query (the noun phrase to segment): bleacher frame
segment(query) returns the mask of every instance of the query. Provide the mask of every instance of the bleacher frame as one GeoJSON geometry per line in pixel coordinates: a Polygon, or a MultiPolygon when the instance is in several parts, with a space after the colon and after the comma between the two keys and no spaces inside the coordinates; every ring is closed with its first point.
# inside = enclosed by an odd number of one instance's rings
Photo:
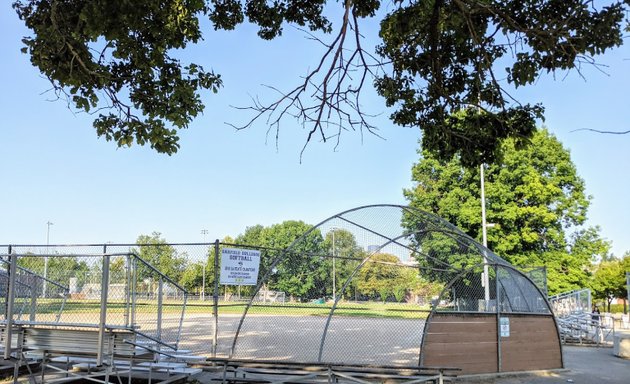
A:
{"type": "MultiPolygon", "coordinates": [[[[103,255],[103,260],[99,322],[95,324],[60,322],[60,315],[55,316],[56,321],[49,322],[20,320],[21,313],[14,312],[16,285],[23,284],[16,276],[18,268],[39,278],[43,277],[17,266],[18,255],[10,254],[3,261],[6,265],[7,289],[5,319],[0,321],[0,348],[4,353],[4,361],[13,363],[13,382],[17,384],[21,368],[27,368],[29,382],[33,384],[61,382],[78,378],[103,384],[108,383],[112,375],[118,376],[120,384],[126,375],[130,384],[132,379],[140,376],[150,381],[155,378],[171,381],[197,373],[202,370],[188,368],[188,362],[198,361],[195,356],[188,355],[189,351],[180,351],[177,346],[144,333],[134,323],[123,325],[107,323],[107,305],[109,266],[109,257],[114,255],[103,255]],[[33,363],[38,363],[38,369],[32,369],[33,363]]],[[[153,269],[165,280],[171,280],[142,260],[144,264],[153,269]]],[[[57,283],[47,279],[48,283],[57,283]]],[[[158,321],[161,317],[158,312],[158,321]]]]}
{"type": "Polygon", "coordinates": [[[338,382],[340,378],[347,382],[367,384],[374,383],[366,380],[394,380],[399,383],[412,384],[429,382],[443,384],[446,378],[453,378],[461,369],[453,367],[429,367],[415,366],[411,367],[380,365],[360,365],[298,362],[278,361],[260,361],[237,359],[209,358],[206,364],[219,368],[220,375],[216,376],[213,381],[223,383],[267,383],[274,384],[303,382],[308,383],[327,383],[338,382]]]}

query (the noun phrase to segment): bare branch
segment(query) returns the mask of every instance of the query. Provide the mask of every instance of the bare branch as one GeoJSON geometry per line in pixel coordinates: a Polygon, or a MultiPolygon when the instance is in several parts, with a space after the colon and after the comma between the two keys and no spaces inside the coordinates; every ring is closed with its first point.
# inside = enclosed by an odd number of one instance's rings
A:
{"type": "Polygon", "coordinates": [[[577,129],[570,131],[571,133],[581,131],[589,131],[604,134],[606,134],[621,135],[630,134],[630,130],[622,131],[607,131],[599,130],[588,128],[579,128],[581,129],[577,129]]]}
{"type": "Polygon", "coordinates": [[[336,138],[334,149],[338,147],[343,131],[360,131],[363,138],[364,130],[378,137],[378,128],[369,122],[370,115],[363,111],[360,98],[363,88],[370,77],[375,77],[384,64],[371,54],[365,51],[361,45],[361,35],[359,31],[359,21],[351,1],[346,0],[341,27],[330,43],[326,43],[306,30],[307,39],[320,43],[325,49],[317,66],[306,73],[301,83],[292,89],[284,92],[272,86],[264,86],[280,95],[272,102],[263,104],[258,97],[251,99],[252,105],[245,107],[233,107],[237,109],[253,112],[251,118],[243,124],[225,123],[238,130],[243,130],[263,121],[268,125],[267,136],[274,130],[277,148],[281,121],[288,118],[294,118],[307,132],[307,137],[300,154],[301,159],[309,143],[318,135],[321,141],[326,142],[332,138],[336,138]]]}

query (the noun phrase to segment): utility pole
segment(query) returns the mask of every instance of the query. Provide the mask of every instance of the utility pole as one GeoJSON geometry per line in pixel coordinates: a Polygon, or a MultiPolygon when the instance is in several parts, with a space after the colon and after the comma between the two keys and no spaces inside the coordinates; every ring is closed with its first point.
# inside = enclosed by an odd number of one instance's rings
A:
{"type": "Polygon", "coordinates": [[[338,229],[334,227],[331,229],[332,233],[332,282],[333,298],[333,302],[336,302],[336,268],[335,261],[336,263],[335,252],[335,231],[338,229]]]}
{"type": "MultiPolygon", "coordinates": [[[[481,199],[482,221],[482,240],[484,248],[487,248],[487,229],[486,218],[485,195],[485,187],[484,164],[481,164],[480,167],[481,191],[481,199]]],[[[482,279],[482,284],[484,287],[484,295],[486,311],[489,301],[490,297],[489,284],[489,276],[488,259],[486,253],[486,249],[483,250],[484,256],[484,267],[482,279]]]]}

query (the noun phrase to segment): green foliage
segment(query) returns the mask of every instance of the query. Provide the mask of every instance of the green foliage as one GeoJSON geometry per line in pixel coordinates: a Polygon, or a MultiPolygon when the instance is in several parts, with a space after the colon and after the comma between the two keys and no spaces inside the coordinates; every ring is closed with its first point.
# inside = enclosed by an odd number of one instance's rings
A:
{"type": "Polygon", "coordinates": [[[393,297],[397,302],[401,302],[406,298],[407,294],[414,293],[421,285],[421,281],[416,270],[400,264],[400,260],[395,256],[390,254],[381,253],[372,255],[369,259],[363,266],[356,277],[358,294],[370,298],[379,299],[384,302],[393,297]]]}
{"type": "Polygon", "coordinates": [[[592,288],[596,299],[606,300],[608,308],[608,312],[622,312],[627,313],[627,304],[625,301],[623,305],[611,305],[612,299],[617,298],[627,299],[628,295],[628,289],[626,277],[626,273],[630,273],[630,251],[626,251],[621,259],[617,259],[613,257],[603,260],[598,266],[595,272],[592,284],[592,288]]]}
{"type": "Polygon", "coordinates": [[[294,244],[289,252],[279,251],[286,248],[313,227],[301,221],[286,221],[266,228],[260,225],[247,228],[244,234],[237,236],[235,243],[271,248],[270,250],[265,250],[261,259],[260,272],[261,277],[270,272],[269,277],[266,283],[268,289],[283,291],[294,298],[305,300],[312,298],[325,296],[325,285],[323,281],[325,274],[323,259],[322,255],[327,254],[324,240],[319,230],[312,231],[298,243],[294,244]],[[277,257],[281,257],[280,261],[271,269],[273,262],[277,257]]]}
{"type": "Polygon", "coordinates": [[[113,111],[99,114],[93,123],[98,135],[114,141],[120,146],[130,146],[134,141],[141,145],[148,144],[157,151],[170,154],[176,152],[179,147],[176,129],[186,128],[193,118],[204,110],[198,92],[204,88],[217,92],[222,83],[220,77],[196,64],[184,64],[171,56],[174,50],[183,48],[200,40],[199,16],[206,8],[203,1],[164,0],[160,1],[105,1],[89,0],[70,2],[32,0],[14,2],[14,9],[34,35],[24,38],[23,52],[28,52],[32,63],[50,80],[58,95],[64,95],[74,107],[85,112],[107,110],[113,111]]]}
{"type": "MultiPolygon", "coordinates": [[[[610,312],[611,301],[615,298],[623,298],[627,297],[626,280],[624,268],[625,266],[621,259],[601,262],[594,274],[592,286],[595,298],[606,300],[607,307],[607,311],[610,312]]],[[[626,257],[625,264],[630,264],[630,258],[626,257]]]]}
{"type": "Polygon", "coordinates": [[[44,270],[44,266],[45,262],[44,257],[35,257],[30,255],[26,255],[26,256],[18,258],[17,265],[30,271],[38,274],[43,276],[44,270]]]}
{"type": "MultiPolygon", "coordinates": [[[[179,282],[181,286],[185,288],[189,292],[195,292],[199,294],[203,283],[203,275],[202,277],[203,268],[200,263],[194,263],[188,265],[182,274],[179,282]]],[[[206,279],[209,277],[206,271],[206,279]]],[[[206,295],[208,292],[206,288],[206,295]]]]}
{"type": "MultiPolygon", "coordinates": [[[[47,278],[57,283],[66,287],[69,285],[69,279],[73,277],[77,278],[77,284],[79,288],[87,281],[90,269],[86,262],[77,258],[76,256],[50,256],[48,259],[47,278]]],[[[40,256],[25,256],[18,259],[18,266],[26,269],[41,276],[44,275],[45,258],[40,256]]]]}
{"type": "Polygon", "coordinates": [[[376,88],[390,106],[396,106],[397,110],[391,115],[393,121],[403,126],[419,126],[423,130],[422,147],[439,159],[447,160],[458,154],[461,162],[467,166],[493,162],[500,158],[502,139],[511,138],[519,146],[532,137],[536,129],[536,119],[542,118],[544,109],[541,105],[528,105],[512,104],[509,95],[505,94],[498,80],[507,77],[507,82],[516,87],[532,84],[542,73],[571,69],[580,65],[584,56],[595,55],[622,44],[621,29],[624,9],[623,2],[616,2],[598,10],[589,3],[578,0],[556,1],[537,0],[517,1],[459,1],[436,0],[416,2],[402,2],[382,20],[380,34],[382,41],[376,52],[392,64],[393,71],[376,80],[376,88]],[[482,109],[484,114],[472,113],[456,116],[463,108],[482,109]],[[504,73],[496,73],[498,65],[507,65],[504,73]]]}
{"type": "MultiPolygon", "coordinates": [[[[542,118],[543,106],[512,103],[502,87],[531,85],[541,74],[579,67],[584,61],[622,43],[622,22],[628,1],[605,2],[603,8],[578,0],[486,0],[432,0],[415,2],[397,1],[381,21],[380,36],[382,41],[377,50],[380,60],[389,64],[374,81],[376,89],[389,105],[397,108],[391,117],[395,123],[406,126],[416,126],[423,130],[423,147],[441,159],[451,159],[456,153],[466,165],[495,161],[500,155],[500,142],[508,137],[523,145],[534,135],[536,119],[542,118]],[[466,114],[456,118],[454,112],[467,108],[482,109],[484,114],[466,114]],[[505,66],[505,73],[498,73],[498,66],[505,66]]],[[[266,40],[277,38],[288,23],[325,33],[334,31],[323,6],[339,4],[322,0],[309,1],[279,0],[271,2],[260,0],[150,0],[118,1],[84,0],[73,1],[15,0],[12,6],[33,34],[24,38],[24,52],[29,54],[32,62],[51,82],[56,92],[78,110],[96,114],[94,124],[97,134],[122,146],[147,144],[159,152],[171,154],[179,150],[178,130],[185,128],[204,108],[200,94],[204,90],[218,91],[222,84],[221,76],[195,63],[181,63],[175,54],[203,38],[202,19],[208,18],[213,30],[231,30],[246,21],[259,27],[257,35],[266,40]]],[[[340,33],[332,47],[353,28],[360,39],[357,20],[375,16],[382,5],[378,0],[341,2],[346,17],[339,28],[340,33]]],[[[337,104],[320,93],[340,86],[350,73],[344,72],[337,84],[316,87],[315,99],[337,104]]],[[[370,53],[357,47],[356,53],[364,59],[370,53]]],[[[361,62],[369,74],[376,74],[365,62],[361,62]]],[[[321,127],[325,121],[316,120],[313,124],[321,127]]],[[[366,83],[365,78],[358,76],[357,82],[366,83]]]]}
{"type": "MultiPolygon", "coordinates": [[[[340,228],[336,228],[328,232],[325,237],[325,248],[328,250],[327,255],[334,256],[335,262],[335,270],[337,295],[342,294],[346,299],[351,299],[358,294],[356,278],[350,281],[344,292],[340,293],[343,287],[359,264],[366,256],[365,251],[357,245],[355,237],[350,231],[340,228]],[[333,241],[333,233],[334,235],[334,244],[333,241]]],[[[332,291],[332,277],[331,273],[326,271],[332,271],[333,257],[328,257],[323,260],[321,268],[323,283],[326,287],[326,296],[333,296],[332,291]]]]}
{"type": "MultiPolygon", "coordinates": [[[[547,266],[550,294],[583,287],[588,280],[591,261],[606,257],[610,244],[600,238],[599,228],[582,229],[590,199],[584,194],[584,182],[578,175],[569,153],[558,140],[545,130],[541,130],[532,135],[532,146],[520,148],[514,140],[507,140],[502,146],[503,162],[486,167],[485,182],[487,222],[497,224],[488,230],[488,247],[516,266],[547,266]]],[[[482,233],[481,222],[480,177],[479,168],[471,169],[462,167],[457,158],[445,163],[438,160],[427,151],[423,151],[420,160],[412,169],[413,187],[404,191],[405,196],[411,206],[436,214],[455,225],[480,242],[482,233]]],[[[450,257],[437,259],[453,264],[454,259],[450,257]]],[[[409,229],[415,228],[414,223],[406,223],[409,229]]]]}
{"type": "MultiPolygon", "coordinates": [[[[136,243],[139,247],[135,250],[140,258],[147,262],[169,278],[176,282],[180,280],[186,265],[186,258],[178,253],[172,246],[168,245],[167,241],[161,237],[160,232],[154,232],[150,235],[140,235],[137,239],[136,243]]],[[[146,277],[139,273],[138,279],[146,277]]],[[[150,273],[143,268],[145,274],[150,273]]]]}
{"type": "Polygon", "coordinates": [[[609,307],[608,312],[611,313],[615,314],[616,313],[627,313],[627,311],[628,309],[626,304],[610,304],[609,307]]]}

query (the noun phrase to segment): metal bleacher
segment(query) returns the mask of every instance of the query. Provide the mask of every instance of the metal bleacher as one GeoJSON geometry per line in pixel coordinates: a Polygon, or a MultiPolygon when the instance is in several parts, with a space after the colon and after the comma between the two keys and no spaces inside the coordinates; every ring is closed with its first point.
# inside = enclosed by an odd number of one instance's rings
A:
{"type": "Polygon", "coordinates": [[[550,303],[554,311],[560,332],[562,343],[594,344],[598,345],[611,343],[615,329],[613,317],[609,314],[595,314],[591,313],[592,303],[590,289],[583,289],[568,292],[549,297],[550,303]]]}
{"type": "MultiPolygon", "coordinates": [[[[206,359],[177,348],[177,343],[169,343],[158,337],[148,336],[138,324],[108,324],[107,319],[107,297],[108,269],[104,261],[100,309],[94,310],[100,319],[99,323],[71,322],[59,322],[67,298],[63,297],[59,312],[52,317],[53,321],[37,320],[32,312],[26,321],[23,315],[30,308],[35,310],[38,298],[42,301],[40,280],[45,278],[36,273],[17,266],[17,255],[0,255],[0,284],[5,288],[4,319],[0,321],[0,350],[4,352],[4,367],[6,372],[12,367],[11,375],[14,383],[26,375],[30,384],[61,382],[79,378],[100,383],[109,383],[112,376],[117,376],[120,382],[125,377],[130,384],[132,379],[140,378],[159,381],[184,379],[202,371],[190,365],[206,359]]],[[[47,278],[47,284],[61,285],[47,278]]],[[[162,280],[167,277],[154,270],[162,280]]],[[[64,317],[71,320],[74,316],[70,314],[64,317]]],[[[67,296],[68,288],[62,290],[67,296]]],[[[103,259],[108,262],[107,255],[103,259]]]]}

